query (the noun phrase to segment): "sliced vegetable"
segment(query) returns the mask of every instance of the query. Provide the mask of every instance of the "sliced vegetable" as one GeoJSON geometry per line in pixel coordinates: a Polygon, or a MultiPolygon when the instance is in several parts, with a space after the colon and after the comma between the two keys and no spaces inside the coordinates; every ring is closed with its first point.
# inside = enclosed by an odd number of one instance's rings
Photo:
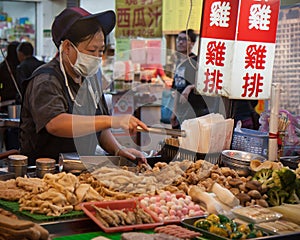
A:
{"type": "Polygon", "coordinates": [[[220,223],[220,219],[218,215],[214,214],[210,214],[207,218],[207,220],[211,221],[212,223],[216,224],[220,223]]]}
{"type": "Polygon", "coordinates": [[[237,231],[232,233],[231,232],[230,237],[232,239],[241,239],[243,237],[243,233],[237,231]]]}
{"type": "Polygon", "coordinates": [[[224,215],[220,214],[216,215],[219,217],[220,223],[224,224],[230,222],[230,219],[224,215]]]}
{"type": "Polygon", "coordinates": [[[264,233],[260,230],[256,229],[253,223],[245,224],[238,224],[234,221],[223,215],[219,214],[218,215],[214,214],[210,214],[207,218],[202,218],[194,222],[194,226],[211,233],[222,237],[233,239],[240,239],[253,238],[262,237],[264,233]]]}
{"type": "Polygon", "coordinates": [[[198,227],[198,228],[208,231],[212,224],[211,222],[206,219],[201,219],[197,220],[195,223],[194,221],[194,226],[198,227]]]}
{"type": "Polygon", "coordinates": [[[220,227],[221,226],[216,225],[212,225],[209,229],[209,232],[213,233],[220,236],[227,237],[228,237],[228,233],[227,232],[225,229],[220,227]]]}

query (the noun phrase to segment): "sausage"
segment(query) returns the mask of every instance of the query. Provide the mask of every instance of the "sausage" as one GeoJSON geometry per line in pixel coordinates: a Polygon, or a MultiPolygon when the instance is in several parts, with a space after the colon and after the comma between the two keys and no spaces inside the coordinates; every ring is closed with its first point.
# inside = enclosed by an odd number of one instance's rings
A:
{"type": "Polygon", "coordinates": [[[155,232],[159,233],[163,233],[174,236],[176,237],[185,239],[188,238],[188,239],[198,237],[202,235],[200,232],[193,231],[182,227],[177,225],[168,225],[166,226],[161,226],[154,229],[155,232]]]}

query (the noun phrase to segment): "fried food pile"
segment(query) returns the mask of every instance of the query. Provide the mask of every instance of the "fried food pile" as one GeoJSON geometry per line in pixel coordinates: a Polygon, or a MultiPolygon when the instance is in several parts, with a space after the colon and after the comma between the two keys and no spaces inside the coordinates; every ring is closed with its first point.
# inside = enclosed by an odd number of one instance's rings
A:
{"type": "Polygon", "coordinates": [[[96,211],[96,218],[106,227],[115,227],[127,225],[144,224],[154,223],[154,221],[150,215],[142,209],[143,208],[138,207],[132,210],[128,209],[121,209],[123,210],[115,209],[103,208],[95,206],[94,207],[96,211]]]}
{"type": "Polygon", "coordinates": [[[0,181],[0,198],[3,199],[13,201],[19,201],[20,211],[27,210],[33,213],[40,213],[49,216],[60,216],[60,215],[71,211],[75,209],[80,209],[79,204],[85,201],[99,201],[104,199],[89,183],[80,183],[78,177],[70,173],[63,172],[56,174],[45,174],[44,179],[36,178],[19,177],[8,181],[0,181]]]}

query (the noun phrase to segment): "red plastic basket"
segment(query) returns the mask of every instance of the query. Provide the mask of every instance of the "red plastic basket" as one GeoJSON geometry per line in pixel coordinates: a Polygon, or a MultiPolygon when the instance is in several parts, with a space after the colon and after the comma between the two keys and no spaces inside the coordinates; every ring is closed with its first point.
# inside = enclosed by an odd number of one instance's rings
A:
{"type": "Polygon", "coordinates": [[[145,209],[143,210],[150,214],[153,219],[156,222],[148,224],[125,225],[124,225],[116,227],[105,227],[96,216],[96,211],[94,207],[92,206],[95,206],[101,208],[108,208],[112,210],[116,209],[120,210],[124,210],[132,211],[137,208],[138,200],[136,199],[130,199],[128,200],[107,201],[99,202],[86,202],[81,204],[81,208],[86,214],[88,216],[105,232],[109,233],[131,231],[139,229],[150,229],[154,228],[163,224],[163,222],[161,221],[154,215],[150,212],[145,209]]]}

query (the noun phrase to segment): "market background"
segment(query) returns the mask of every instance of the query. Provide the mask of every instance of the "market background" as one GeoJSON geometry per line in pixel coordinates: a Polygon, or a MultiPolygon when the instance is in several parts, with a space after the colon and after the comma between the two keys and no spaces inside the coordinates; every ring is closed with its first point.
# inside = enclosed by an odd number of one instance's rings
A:
{"type": "MultiPolygon", "coordinates": [[[[36,49],[36,55],[46,61],[50,60],[57,51],[51,39],[51,25],[54,17],[66,6],[80,6],[93,13],[110,9],[115,10],[116,4],[128,1],[85,0],[33,0],[29,1],[25,0],[17,1],[0,1],[0,35],[1,39],[16,40],[30,40],[34,45],[36,49]]],[[[300,72],[298,71],[300,64],[300,2],[296,0],[281,0],[281,8],[278,25],[275,58],[273,70],[273,82],[282,84],[284,91],[281,95],[280,108],[285,109],[294,114],[300,114],[300,100],[299,96],[300,85],[298,82],[300,78],[300,72]]],[[[178,32],[185,28],[186,21],[172,21],[172,25],[168,23],[173,16],[184,16],[182,19],[188,15],[190,0],[180,1],[172,1],[172,11],[163,11],[162,22],[162,39],[165,49],[175,49],[175,37],[178,32]]],[[[116,42],[115,31],[113,31],[106,42],[114,48],[116,42]]],[[[166,7],[170,2],[169,0],[161,0],[166,7]]],[[[197,9],[197,4],[200,0],[193,1],[193,7],[197,9]]],[[[162,63],[166,64],[168,56],[163,56],[162,63]]],[[[1,41],[2,45],[6,43],[1,41]]],[[[256,109],[260,111],[263,109],[256,109]]]]}

